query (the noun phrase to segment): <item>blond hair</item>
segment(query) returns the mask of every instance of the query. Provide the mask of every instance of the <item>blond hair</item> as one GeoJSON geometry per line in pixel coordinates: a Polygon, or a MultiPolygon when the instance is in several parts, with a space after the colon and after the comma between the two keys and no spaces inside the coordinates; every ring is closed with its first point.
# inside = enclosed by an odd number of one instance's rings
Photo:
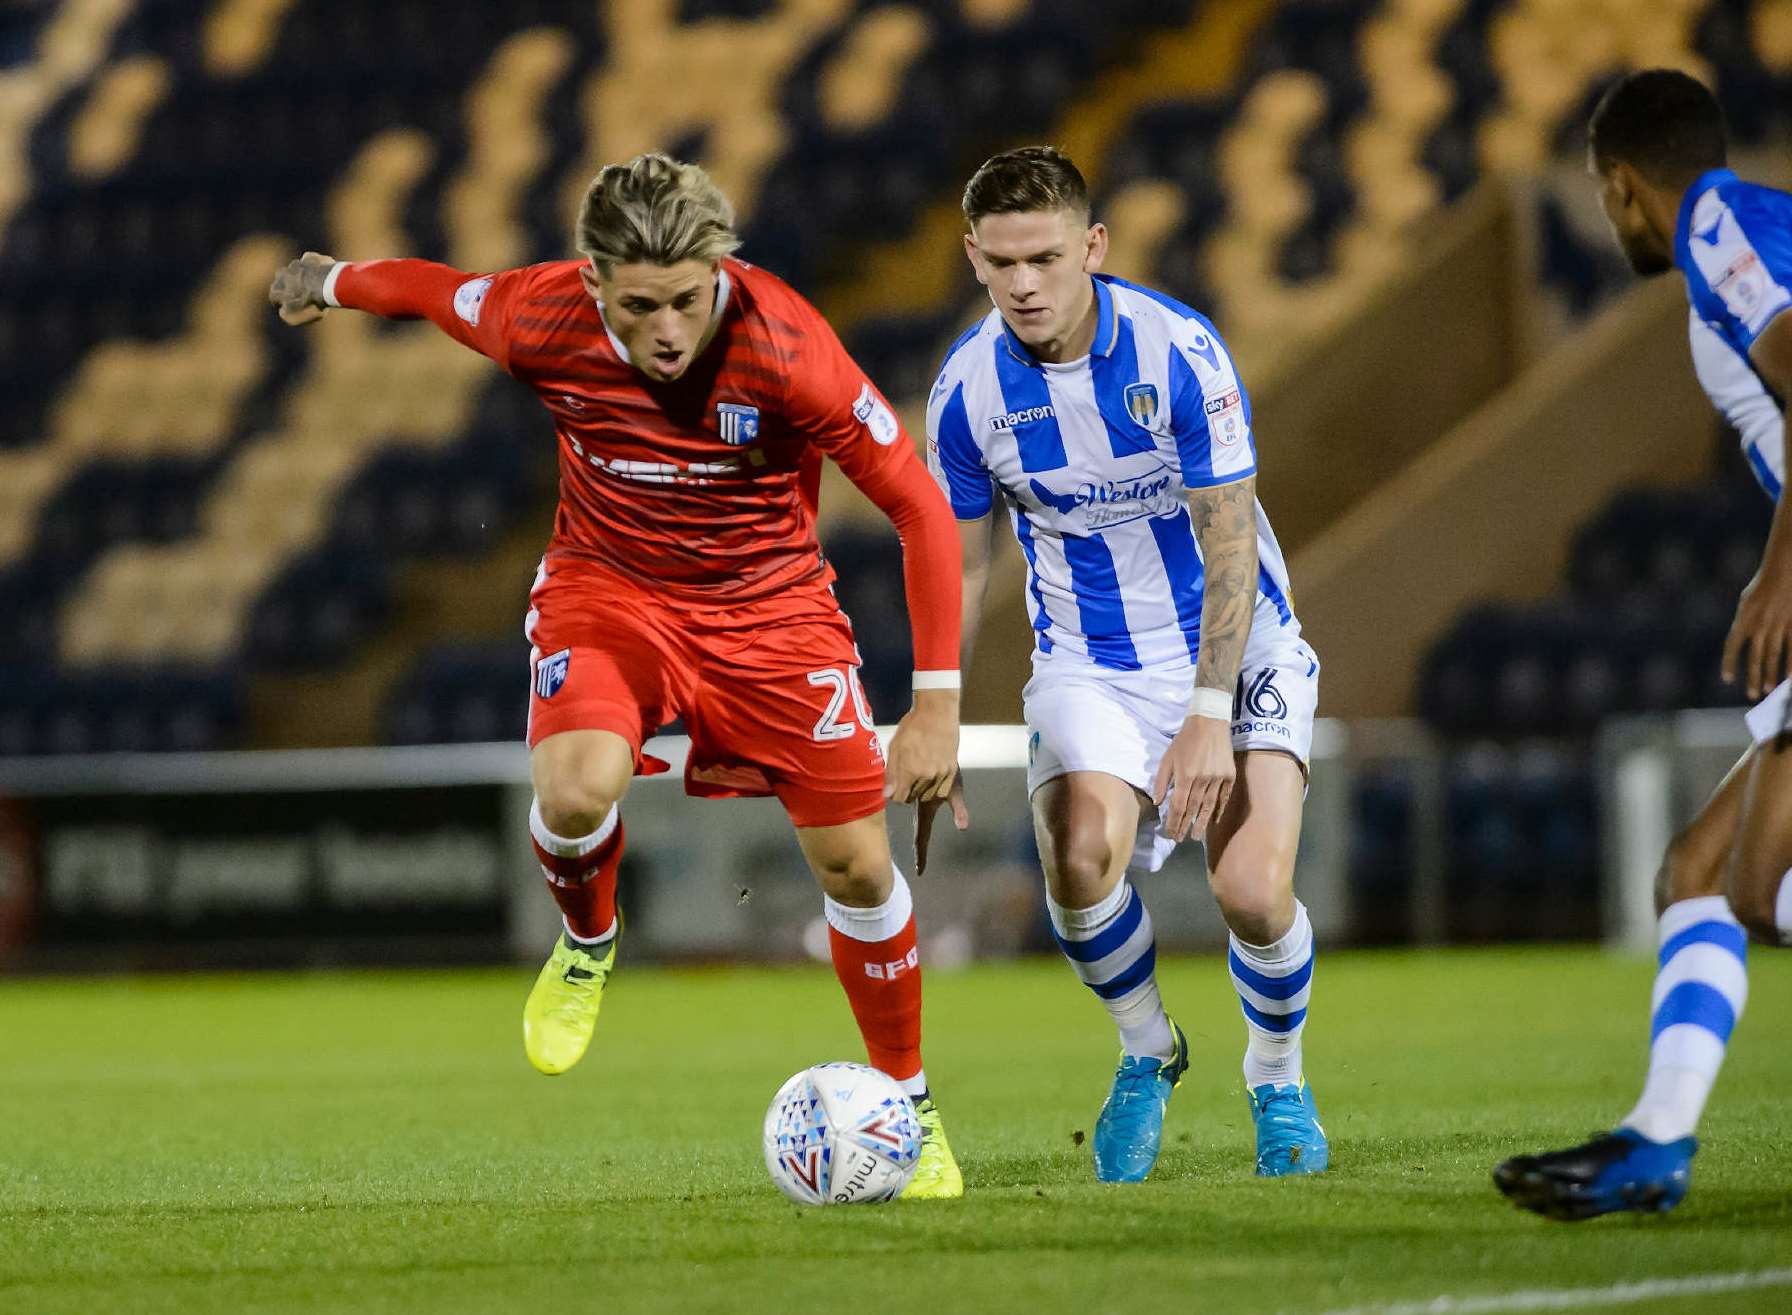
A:
{"type": "Polygon", "coordinates": [[[700,166],[676,161],[661,153],[646,153],[623,164],[607,165],[590,184],[581,205],[576,232],[576,248],[595,263],[600,273],[608,276],[617,264],[646,263],[668,266],[692,259],[714,263],[741,245],[734,229],[734,211],[729,201],[700,166]]]}

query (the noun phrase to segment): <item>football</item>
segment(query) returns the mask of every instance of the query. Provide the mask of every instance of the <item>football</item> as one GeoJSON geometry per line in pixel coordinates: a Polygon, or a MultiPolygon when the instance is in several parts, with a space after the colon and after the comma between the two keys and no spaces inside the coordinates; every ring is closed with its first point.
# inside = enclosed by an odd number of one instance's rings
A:
{"type": "Polygon", "coordinates": [[[913,1105],[898,1083],[879,1070],[857,1063],[831,1062],[804,1069],[788,1080],[775,1095],[765,1118],[763,1137],[764,1160],[773,1182],[789,1199],[804,1205],[839,1205],[873,1203],[894,1199],[909,1183],[920,1155],[922,1130],[913,1105]]]}

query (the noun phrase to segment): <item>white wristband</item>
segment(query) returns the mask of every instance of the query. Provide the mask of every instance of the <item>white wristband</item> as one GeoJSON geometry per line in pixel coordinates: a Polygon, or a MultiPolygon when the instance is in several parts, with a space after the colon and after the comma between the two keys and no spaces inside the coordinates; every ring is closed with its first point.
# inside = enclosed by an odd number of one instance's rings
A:
{"type": "Polygon", "coordinates": [[[961,673],[957,670],[918,670],[913,673],[912,689],[916,691],[927,690],[959,690],[961,686],[961,673]]]}
{"type": "Polygon", "coordinates": [[[1230,722],[1233,705],[1233,696],[1225,691],[1204,687],[1196,687],[1191,694],[1188,704],[1188,716],[1202,717],[1230,722]]]}
{"type": "Polygon", "coordinates": [[[339,261],[334,264],[326,277],[322,287],[322,298],[329,307],[340,307],[340,303],[335,296],[336,285],[340,275],[348,263],[339,261]]]}

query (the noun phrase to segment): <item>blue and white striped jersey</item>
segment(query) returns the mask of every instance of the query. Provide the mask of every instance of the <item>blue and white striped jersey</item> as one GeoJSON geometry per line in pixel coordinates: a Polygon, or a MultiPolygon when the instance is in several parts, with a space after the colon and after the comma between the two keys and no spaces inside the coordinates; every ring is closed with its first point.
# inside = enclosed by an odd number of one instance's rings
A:
{"type": "Polygon", "coordinates": [[[1692,328],[1694,365],[1708,394],[1742,434],[1745,455],[1762,485],[1777,501],[1786,479],[1783,408],[1786,399],[1776,398],[1753,367],[1749,351],[1769,323],[1792,304],[1792,194],[1746,182],[1728,168],[1705,172],[1688,190],[1681,205],[1674,242],[1674,261],[1685,276],[1693,316],[1709,330],[1708,336],[1692,328]],[[1744,370],[1780,414],[1775,427],[1742,374],[1744,370]],[[1728,362],[1717,353],[1719,344],[1731,354],[1728,362]]]}
{"type": "MultiPolygon", "coordinates": [[[[1240,480],[1257,470],[1250,403],[1219,335],[1202,315],[1162,294],[1104,274],[1094,279],[1098,321],[1090,355],[1066,364],[1041,363],[1014,337],[996,309],[953,344],[929,399],[927,423],[929,463],[960,520],[987,516],[999,492],[1028,563],[1034,627],[1039,649],[1083,654],[1101,666],[1121,670],[1192,665],[1199,646],[1203,569],[1185,498],[1188,491],[1240,480]]],[[[1259,616],[1270,606],[1280,624],[1298,634],[1283,555],[1259,503],[1259,616]]]]}
{"type": "Polygon", "coordinates": [[[1742,451],[1754,476],[1771,499],[1778,501],[1785,479],[1785,420],[1780,406],[1754,369],[1694,311],[1689,315],[1689,339],[1695,372],[1710,400],[1739,435],[1742,451]]]}

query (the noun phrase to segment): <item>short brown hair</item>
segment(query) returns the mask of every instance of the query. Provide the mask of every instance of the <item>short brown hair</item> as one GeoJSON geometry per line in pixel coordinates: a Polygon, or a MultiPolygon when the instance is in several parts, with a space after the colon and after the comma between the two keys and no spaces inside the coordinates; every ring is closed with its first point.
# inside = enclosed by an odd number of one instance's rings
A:
{"type": "Polygon", "coordinates": [[[1090,209],[1089,192],[1085,178],[1066,154],[1051,146],[1027,146],[995,155],[978,168],[966,185],[961,206],[968,222],[973,225],[985,215],[1069,209],[1087,215],[1090,209]]]}
{"type": "Polygon", "coordinates": [[[582,202],[576,230],[578,250],[593,261],[606,278],[617,265],[639,263],[669,266],[691,259],[715,262],[738,248],[732,205],[701,167],[649,152],[623,164],[607,165],[591,183],[582,202]]]}

